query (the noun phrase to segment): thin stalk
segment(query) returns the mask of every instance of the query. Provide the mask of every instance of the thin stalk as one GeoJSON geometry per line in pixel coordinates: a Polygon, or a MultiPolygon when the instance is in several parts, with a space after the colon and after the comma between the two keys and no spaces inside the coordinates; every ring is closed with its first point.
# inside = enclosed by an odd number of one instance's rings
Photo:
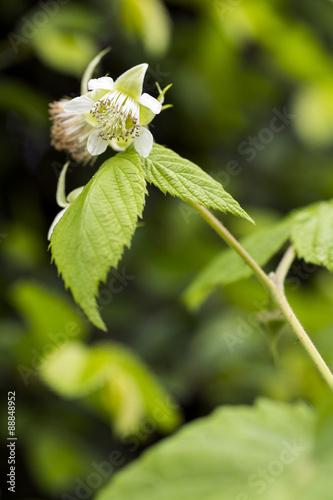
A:
{"type": "Polygon", "coordinates": [[[242,246],[235,238],[225,227],[209,210],[202,206],[194,203],[191,203],[194,208],[198,211],[203,218],[215,231],[230,247],[234,249],[252,270],[261,283],[269,290],[271,290],[273,284],[269,278],[266,274],[256,262],[247,252],[242,246]]]}
{"type": "Polygon", "coordinates": [[[280,263],[276,272],[270,278],[247,252],[242,246],[215,216],[207,209],[194,203],[191,203],[203,218],[228,245],[235,250],[244,261],[252,270],[257,278],[268,291],[270,295],[303,346],[308,354],[315,364],[319,372],[331,390],[333,391],[333,375],[328,366],[325,362],[309,337],[293,311],[286,297],[284,290],[284,281],[290,267],[295,257],[295,252],[293,247],[289,248],[280,263]]]}
{"type": "Polygon", "coordinates": [[[284,255],[277,268],[276,271],[271,279],[276,283],[276,285],[283,289],[284,285],[285,279],[292,263],[294,260],[296,255],[295,250],[293,246],[290,246],[284,255]]]}
{"type": "Polygon", "coordinates": [[[305,331],[291,307],[284,293],[277,289],[272,297],[296,335],[298,339],[305,349],[308,354],[315,364],[322,377],[333,392],[333,376],[331,371],[310,338],[305,331]]]}

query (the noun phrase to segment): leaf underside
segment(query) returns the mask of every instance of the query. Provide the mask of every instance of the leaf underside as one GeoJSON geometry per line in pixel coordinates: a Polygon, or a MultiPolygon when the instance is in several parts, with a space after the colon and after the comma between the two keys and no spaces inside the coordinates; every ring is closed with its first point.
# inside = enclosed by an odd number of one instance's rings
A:
{"type": "Polygon", "coordinates": [[[218,409],[210,416],[187,425],[175,435],[165,440],[146,452],[132,464],[116,475],[97,497],[97,500],[222,500],[249,500],[254,498],[294,500],[298,498],[309,500],[314,498],[328,499],[331,492],[331,480],[332,454],[319,457],[314,444],[316,421],[314,413],[303,403],[293,405],[262,399],[253,407],[237,406],[226,406],[218,409]]]}

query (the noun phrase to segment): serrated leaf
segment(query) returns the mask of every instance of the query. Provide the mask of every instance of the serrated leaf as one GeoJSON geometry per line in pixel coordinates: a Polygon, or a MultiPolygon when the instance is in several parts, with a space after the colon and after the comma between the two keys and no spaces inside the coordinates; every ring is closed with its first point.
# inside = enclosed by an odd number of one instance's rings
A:
{"type": "Polygon", "coordinates": [[[318,265],[321,265],[333,272],[333,201],[328,201],[315,204],[296,212],[291,234],[291,239],[294,245],[298,257],[302,258],[307,262],[318,265]]]}
{"type": "MultiPolygon", "coordinates": [[[[194,309],[200,306],[210,293],[218,286],[230,284],[241,279],[247,278],[253,274],[252,270],[248,267],[238,254],[233,249],[226,249],[217,255],[197,276],[184,293],[184,300],[189,307],[194,309]]],[[[288,219],[254,233],[246,237],[240,241],[241,244],[260,266],[264,266],[284,244],[288,238],[290,234],[293,219],[289,218],[288,219]]]]}
{"type": "Polygon", "coordinates": [[[146,185],[143,172],[141,168],[139,156],[135,151],[117,155],[106,161],[85,187],[81,194],[70,206],[56,226],[51,239],[52,256],[65,282],[66,287],[70,288],[76,301],[82,308],[92,323],[102,329],[106,329],[97,309],[96,298],[100,281],[105,282],[110,267],[116,267],[123,253],[125,246],[129,247],[138,219],[142,214],[146,190],[146,185]]]}
{"type": "Polygon", "coordinates": [[[229,212],[253,222],[250,217],[229,194],[225,191],[220,183],[216,181],[195,164],[183,158],[171,150],[155,143],[149,156],[143,160],[143,168],[148,182],[153,184],[159,188],[164,194],[168,193],[181,199],[186,202],[190,202],[225,212],[229,212]]]}
{"type": "MultiPolygon", "coordinates": [[[[144,364],[128,349],[118,344],[109,342],[95,344],[92,348],[78,342],[70,342],[61,348],[49,359],[45,360],[40,369],[41,376],[45,383],[64,398],[81,398],[90,396],[99,391],[99,396],[97,408],[113,420],[113,427],[118,435],[127,435],[137,431],[143,418],[153,419],[156,428],[164,432],[170,432],[180,424],[181,419],[178,407],[172,402],[167,393],[144,364]]],[[[93,405],[97,401],[93,398],[90,398],[93,405]]]]}
{"type": "Polygon", "coordinates": [[[220,408],[211,415],[188,425],[176,434],[147,451],[135,462],[116,475],[107,487],[97,496],[97,500],[222,500],[249,500],[259,496],[267,500],[294,500],[300,498],[307,500],[317,498],[328,500],[331,494],[331,475],[333,456],[318,455],[315,443],[316,417],[313,411],[303,403],[291,405],[267,400],[261,400],[253,407],[240,406],[220,408]]]}

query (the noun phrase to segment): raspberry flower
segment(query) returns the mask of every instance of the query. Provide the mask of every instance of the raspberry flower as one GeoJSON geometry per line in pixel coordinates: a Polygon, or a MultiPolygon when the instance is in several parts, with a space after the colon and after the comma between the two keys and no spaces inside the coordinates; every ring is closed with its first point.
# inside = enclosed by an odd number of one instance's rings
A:
{"type": "Polygon", "coordinates": [[[103,153],[109,144],[116,150],[123,150],[133,141],[135,149],[144,157],[148,156],[152,148],[153,142],[153,137],[146,125],[163,109],[161,103],[156,99],[148,94],[142,92],[143,80],[148,67],[146,63],[132,68],[119,77],[115,82],[109,76],[89,80],[88,87],[92,94],[78,97],[67,103],[64,108],[67,113],[88,114],[87,120],[96,128],[89,136],[87,143],[88,152],[93,156],[103,153]]]}
{"type": "Polygon", "coordinates": [[[146,93],[142,93],[143,81],[148,67],[146,63],[134,67],[124,73],[115,81],[109,76],[93,79],[87,78],[88,68],[90,76],[101,56],[100,54],[88,67],[82,83],[83,88],[82,95],[71,100],[65,98],[50,105],[53,124],[51,131],[52,144],[57,149],[70,153],[73,159],[84,164],[93,161],[94,157],[104,152],[110,146],[117,151],[123,151],[132,143],[139,154],[146,158],[149,154],[153,144],[153,137],[147,126],[156,115],[161,112],[166,88],[163,92],[158,86],[159,94],[157,99],[146,93]]]}

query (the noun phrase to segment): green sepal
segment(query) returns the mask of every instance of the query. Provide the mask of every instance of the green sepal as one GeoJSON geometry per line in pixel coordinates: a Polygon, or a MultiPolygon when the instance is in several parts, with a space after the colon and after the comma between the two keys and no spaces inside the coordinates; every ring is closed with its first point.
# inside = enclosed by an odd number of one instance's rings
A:
{"type": "Polygon", "coordinates": [[[115,90],[121,91],[127,93],[131,97],[137,101],[138,101],[142,93],[143,83],[146,72],[148,68],[148,64],[144,63],[131,68],[120,76],[115,82],[115,90]]]}

